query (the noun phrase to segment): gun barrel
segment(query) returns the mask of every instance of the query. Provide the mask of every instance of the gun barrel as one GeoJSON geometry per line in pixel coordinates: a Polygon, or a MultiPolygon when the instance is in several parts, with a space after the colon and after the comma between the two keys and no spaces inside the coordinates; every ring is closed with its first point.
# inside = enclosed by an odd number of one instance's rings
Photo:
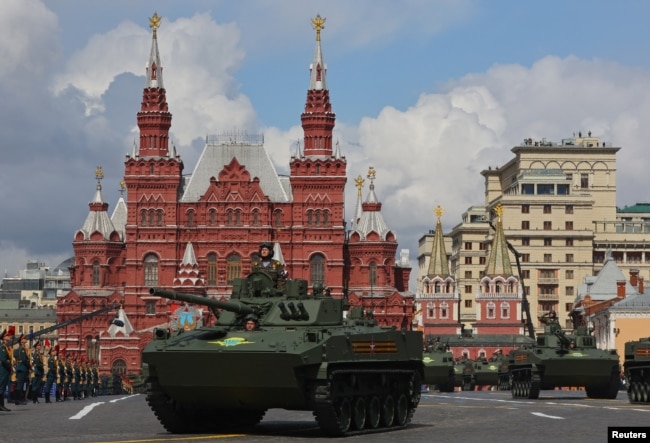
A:
{"type": "Polygon", "coordinates": [[[571,341],[570,339],[565,336],[563,332],[559,331],[555,331],[555,333],[554,333],[559,339],[563,345],[569,345],[571,341]]]}
{"type": "Polygon", "coordinates": [[[211,299],[196,295],[164,290],[159,288],[150,288],[149,293],[152,295],[161,297],[210,307],[214,311],[217,309],[221,309],[239,314],[246,315],[254,312],[253,308],[243,303],[234,301],[226,302],[211,299]]]}

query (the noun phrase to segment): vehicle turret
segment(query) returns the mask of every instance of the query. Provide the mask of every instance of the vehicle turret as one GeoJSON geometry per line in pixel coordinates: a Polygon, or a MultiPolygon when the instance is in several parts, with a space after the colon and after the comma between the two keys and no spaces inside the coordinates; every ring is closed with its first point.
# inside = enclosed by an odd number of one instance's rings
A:
{"type": "Polygon", "coordinates": [[[240,302],[225,302],[212,299],[197,295],[183,293],[165,290],[158,288],[150,288],[149,293],[152,295],[170,299],[209,307],[217,316],[218,314],[218,310],[221,309],[231,312],[244,315],[253,313],[255,311],[251,307],[240,302]]]}

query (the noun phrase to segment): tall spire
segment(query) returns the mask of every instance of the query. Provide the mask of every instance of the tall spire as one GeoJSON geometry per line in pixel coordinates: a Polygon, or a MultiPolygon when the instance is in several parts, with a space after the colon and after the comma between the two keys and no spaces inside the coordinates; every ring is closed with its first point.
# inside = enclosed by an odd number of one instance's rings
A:
{"type": "Polygon", "coordinates": [[[137,115],[137,120],[140,131],[139,156],[164,157],[168,155],[169,130],[171,126],[172,115],[168,111],[168,105],[166,99],[166,92],[164,88],[162,74],[163,69],[160,60],[157,41],[157,32],[162,18],[155,13],[149,20],[153,31],[150,55],[146,69],[146,79],[140,111],[137,115]]]}
{"type": "Polygon", "coordinates": [[[444,277],[450,275],[449,270],[447,256],[445,248],[443,231],[441,223],[441,217],[444,212],[443,208],[439,205],[435,208],[434,212],[437,218],[436,228],[433,243],[429,266],[427,275],[430,277],[437,276],[444,277]]]}
{"type": "Polygon", "coordinates": [[[301,116],[302,125],[304,133],[304,156],[309,157],[317,156],[332,157],[332,133],[335,123],[335,115],[331,110],[331,105],[329,99],[329,92],[327,88],[326,75],[327,68],[322,56],[321,41],[321,32],[324,28],[325,19],[318,15],[311,20],[316,33],[316,41],[314,55],[310,68],[310,80],[305,107],[305,111],[301,116]]]}
{"type": "Polygon", "coordinates": [[[498,204],[494,210],[497,216],[496,231],[492,243],[491,248],[486,267],[486,276],[495,276],[499,275],[504,277],[508,277],[513,275],[511,263],[508,252],[507,244],[503,230],[502,220],[503,208],[501,204],[498,204]]]}
{"type": "Polygon", "coordinates": [[[392,233],[385,221],[381,213],[382,204],[378,200],[376,195],[374,182],[376,175],[376,170],[371,166],[368,171],[367,177],[370,182],[368,195],[366,199],[362,204],[362,212],[353,231],[360,234],[361,239],[365,240],[370,233],[374,232],[378,234],[381,240],[386,240],[387,236],[392,233]]]}
{"type": "Polygon", "coordinates": [[[105,177],[101,166],[97,166],[95,173],[97,182],[96,191],[92,200],[89,204],[89,213],[81,229],[85,239],[89,239],[93,233],[98,232],[101,234],[104,240],[109,240],[112,233],[116,231],[107,211],[109,204],[103,200],[101,191],[102,189],[101,180],[105,177]]]}
{"type": "Polygon", "coordinates": [[[357,201],[354,216],[352,222],[352,229],[355,229],[357,224],[359,221],[363,213],[362,202],[362,191],[365,180],[359,175],[355,180],[355,185],[357,189],[357,201]]]}

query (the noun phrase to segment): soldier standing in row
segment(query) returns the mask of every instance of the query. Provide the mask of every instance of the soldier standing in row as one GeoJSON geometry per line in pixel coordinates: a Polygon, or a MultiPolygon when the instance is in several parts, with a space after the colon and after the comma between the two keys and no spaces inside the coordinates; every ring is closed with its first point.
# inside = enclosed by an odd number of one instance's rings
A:
{"type": "Polygon", "coordinates": [[[34,404],[35,403],[40,403],[39,399],[43,386],[44,368],[43,357],[41,351],[41,345],[40,341],[36,341],[33,346],[32,361],[32,365],[33,377],[31,381],[31,387],[30,396],[34,404]]]}
{"type": "Polygon", "coordinates": [[[19,338],[19,346],[14,352],[16,380],[16,386],[14,396],[15,405],[27,405],[26,394],[27,386],[31,363],[30,358],[29,351],[26,346],[27,338],[24,334],[21,334],[19,338]]]}
{"type": "Polygon", "coordinates": [[[92,373],[92,391],[93,397],[97,396],[98,395],[99,387],[99,376],[97,368],[97,362],[93,361],[92,364],[91,375],[92,373]]]}
{"type": "Polygon", "coordinates": [[[9,383],[13,367],[13,353],[9,345],[11,340],[13,339],[15,327],[10,325],[9,330],[2,332],[2,341],[0,344],[0,411],[10,412],[10,410],[5,405],[5,392],[9,383]]]}
{"type": "Polygon", "coordinates": [[[76,357],[74,356],[72,357],[73,361],[72,364],[73,369],[72,388],[73,399],[76,400],[81,399],[80,384],[81,386],[81,371],[79,363],[76,357]]]}
{"type": "Polygon", "coordinates": [[[67,400],[70,395],[72,387],[74,373],[72,363],[70,360],[74,360],[73,354],[68,354],[66,359],[65,366],[65,373],[66,377],[65,379],[64,396],[64,400],[67,400]]]}
{"type": "Polygon", "coordinates": [[[60,349],[58,354],[59,358],[57,364],[57,386],[56,401],[65,401],[65,391],[66,369],[66,356],[65,349],[60,349]]]}
{"type": "MultiPolygon", "coordinates": [[[[50,349],[48,358],[47,363],[47,367],[45,389],[45,403],[51,403],[50,396],[51,398],[51,390],[54,383],[56,382],[58,365],[57,358],[58,344],[50,349]]],[[[57,385],[56,396],[57,402],[59,398],[58,393],[58,383],[57,385]]]]}

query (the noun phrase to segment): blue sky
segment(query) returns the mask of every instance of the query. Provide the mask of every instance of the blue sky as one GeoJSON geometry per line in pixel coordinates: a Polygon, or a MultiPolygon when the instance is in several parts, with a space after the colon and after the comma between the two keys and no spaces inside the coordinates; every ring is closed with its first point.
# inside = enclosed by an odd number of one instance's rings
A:
{"type": "Polygon", "coordinates": [[[155,11],[164,18],[158,36],[172,123],[172,137],[189,173],[193,168],[206,135],[237,128],[265,134],[266,147],[280,173],[286,173],[296,140],[301,139],[300,117],[304,104],[315,37],[309,20],[319,12],[326,20],[322,43],[333,109],[337,116],[335,135],[348,162],[348,213],[355,207],[353,179],[373,165],[377,172],[376,189],[388,225],[395,231],[401,248],[408,249],[416,272],[417,239],[434,227],[433,208],[438,204],[446,208],[442,221],[446,230],[459,223],[462,212],[470,206],[483,204],[484,190],[480,171],[512,159],[510,149],[524,138],[559,140],[588,129],[610,145],[618,146],[618,207],[649,200],[646,144],[650,137],[650,28],[650,2],[630,1],[411,0],[245,1],[155,0],[95,2],[84,0],[3,0],[0,4],[0,250],[0,271],[15,276],[30,258],[54,266],[72,255],[72,238],[85,219],[95,186],[94,173],[97,164],[104,168],[103,195],[114,209],[126,155],[137,135],[136,126],[151,39],[148,18],[155,11]]]}

